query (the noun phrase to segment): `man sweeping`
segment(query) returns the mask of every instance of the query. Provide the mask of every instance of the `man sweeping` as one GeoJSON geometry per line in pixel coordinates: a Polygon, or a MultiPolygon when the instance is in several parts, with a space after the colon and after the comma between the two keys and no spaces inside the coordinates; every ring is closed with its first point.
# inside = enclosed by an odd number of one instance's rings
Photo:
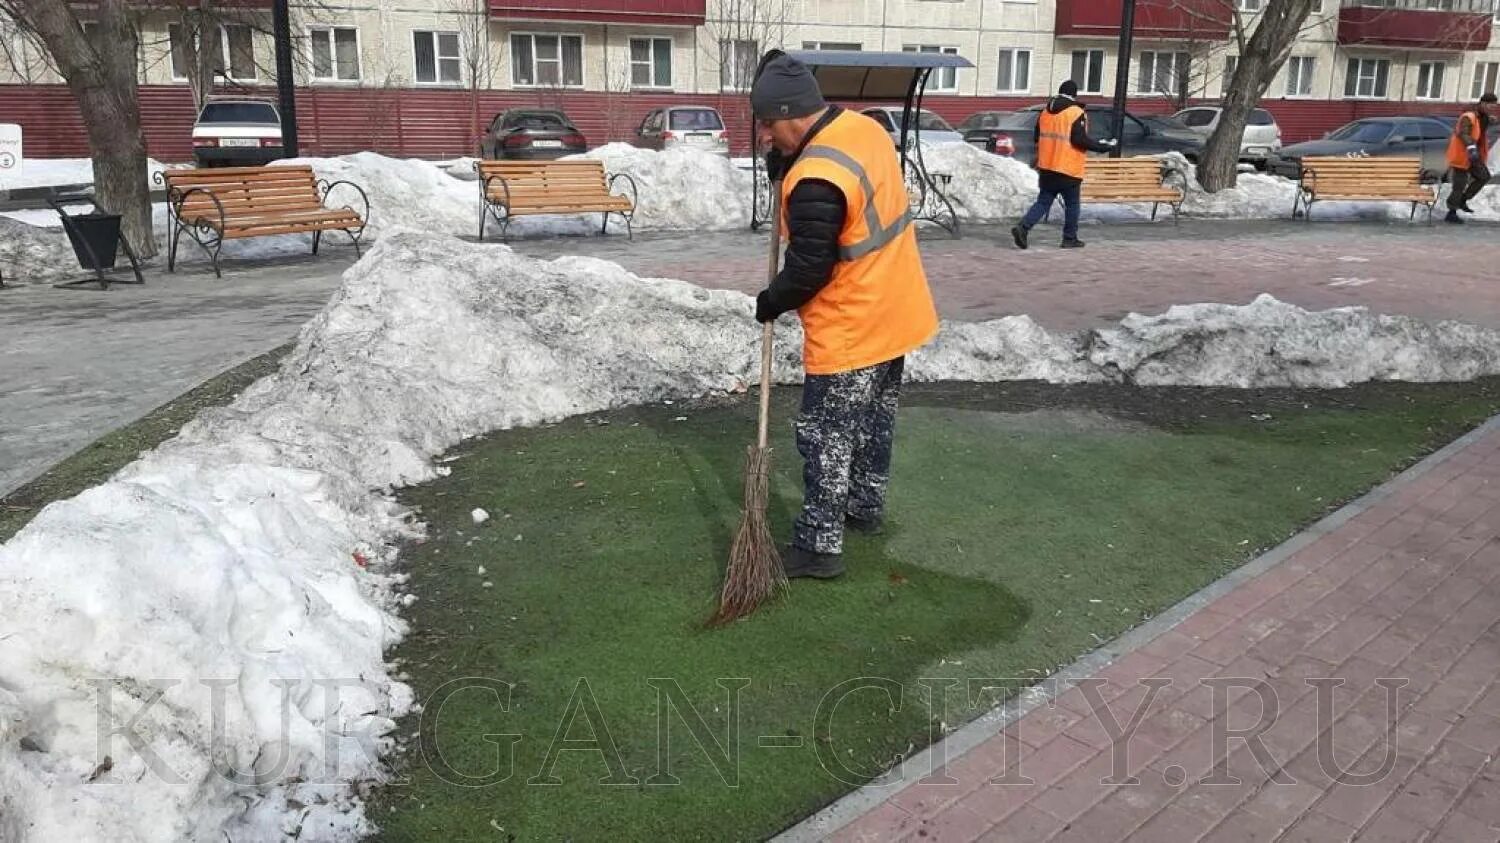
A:
{"type": "Polygon", "coordinates": [[[1043,220],[1058,197],[1064,201],[1064,222],[1061,248],[1078,248],[1085,245],[1077,236],[1081,207],[1081,187],[1085,176],[1087,151],[1107,152],[1115,148],[1115,141],[1097,141],[1089,136],[1087,112],[1076,102],[1077,86],[1073,80],[1062,82],[1057,96],[1051,99],[1039,115],[1034,131],[1037,154],[1036,168],[1039,174],[1039,196],[1020,222],[1010,231],[1019,249],[1027,249],[1029,230],[1043,220]]]}
{"type": "Polygon", "coordinates": [[[889,135],[871,118],[827,104],[809,68],[790,56],[771,56],[751,89],[751,104],[761,139],[772,147],[766,164],[774,182],[780,179],[783,227],[789,241],[781,270],[757,298],[756,317],[762,324],[795,309],[803,324],[805,377],[800,414],[795,426],[797,446],[804,459],[804,502],[783,561],[787,577],[835,578],[845,572],[841,556],[845,526],[873,533],[882,527],[898,398],[905,355],[932,339],[939,323],[919,255],[900,163],[889,135]]]}
{"type": "Polygon", "coordinates": [[[1489,153],[1488,130],[1497,106],[1496,93],[1486,92],[1476,106],[1458,117],[1447,151],[1451,188],[1445,222],[1459,224],[1464,222],[1457,212],[1474,213],[1468,204],[1488,182],[1491,176],[1487,166],[1489,153]]]}

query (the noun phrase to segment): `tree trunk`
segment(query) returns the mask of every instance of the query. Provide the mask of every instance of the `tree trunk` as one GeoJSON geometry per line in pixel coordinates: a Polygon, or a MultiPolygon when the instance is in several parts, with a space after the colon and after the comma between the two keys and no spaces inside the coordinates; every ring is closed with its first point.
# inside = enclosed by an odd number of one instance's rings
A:
{"type": "Polygon", "coordinates": [[[96,196],[103,206],[122,215],[123,232],[138,256],[147,257],[157,254],[153,233],[144,137],[141,128],[138,95],[138,34],[124,0],[99,0],[94,12],[99,28],[98,47],[91,45],[70,5],[56,0],[13,0],[6,4],[31,26],[47,47],[76,100],[88,135],[94,167],[96,196]]]}
{"type": "Polygon", "coordinates": [[[1244,132],[1250,115],[1284,63],[1316,0],[1269,0],[1238,61],[1233,78],[1225,92],[1218,124],[1208,139],[1198,165],[1198,179],[1204,190],[1211,193],[1233,187],[1237,184],[1238,164],[1244,132]]]}

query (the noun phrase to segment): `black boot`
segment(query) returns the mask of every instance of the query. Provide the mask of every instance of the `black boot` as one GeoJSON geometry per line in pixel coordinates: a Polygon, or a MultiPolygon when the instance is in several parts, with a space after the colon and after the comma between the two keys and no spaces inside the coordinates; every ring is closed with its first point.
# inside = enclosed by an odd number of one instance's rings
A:
{"type": "Polygon", "coordinates": [[[783,566],[786,576],[790,579],[805,577],[820,579],[829,579],[839,577],[846,571],[840,554],[820,554],[794,546],[786,547],[783,559],[783,566]]]}
{"type": "Polygon", "coordinates": [[[1466,200],[1458,205],[1458,210],[1471,214],[1476,213],[1469,205],[1466,200]]]}
{"type": "Polygon", "coordinates": [[[1452,224],[1463,224],[1464,220],[1458,216],[1458,209],[1450,209],[1444,219],[1445,222],[1452,224]]]}
{"type": "Polygon", "coordinates": [[[852,515],[847,515],[845,524],[848,529],[864,534],[873,535],[881,533],[883,529],[883,519],[878,516],[871,518],[863,518],[852,515]]]}
{"type": "Polygon", "coordinates": [[[1019,225],[1012,227],[1011,232],[1014,241],[1017,247],[1023,250],[1028,249],[1028,231],[1024,226],[1019,225]]]}
{"type": "Polygon", "coordinates": [[[1067,249],[1084,247],[1085,243],[1079,239],[1075,238],[1064,238],[1061,243],[1061,248],[1067,249]]]}

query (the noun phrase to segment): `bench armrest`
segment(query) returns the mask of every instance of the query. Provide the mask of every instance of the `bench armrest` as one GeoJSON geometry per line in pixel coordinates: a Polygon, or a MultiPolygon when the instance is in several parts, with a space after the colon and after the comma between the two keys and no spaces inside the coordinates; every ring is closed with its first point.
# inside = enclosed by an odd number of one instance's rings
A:
{"type": "Polygon", "coordinates": [[[212,190],[200,187],[193,187],[184,192],[180,192],[174,187],[169,193],[168,202],[174,216],[184,225],[196,228],[205,232],[212,229],[212,221],[200,215],[191,220],[186,219],[183,215],[182,210],[186,200],[194,194],[204,194],[213,202],[218,214],[218,226],[217,231],[222,232],[226,224],[226,216],[224,208],[220,200],[212,190]]]}
{"type": "Polygon", "coordinates": [[[1163,164],[1162,171],[1161,181],[1164,186],[1170,186],[1174,178],[1180,183],[1176,187],[1183,194],[1184,200],[1189,192],[1188,178],[1185,171],[1180,169],[1168,167],[1163,164]]]}
{"type": "Polygon", "coordinates": [[[366,192],[358,184],[345,180],[333,180],[319,179],[316,184],[320,202],[326,205],[329,194],[336,188],[340,186],[347,186],[354,189],[358,194],[363,206],[363,211],[357,211],[348,204],[343,205],[343,209],[356,213],[366,225],[369,221],[370,204],[366,192]]]}
{"type": "Polygon", "coordinates": [[[1298,187],[1302,192],[1310,194],[1316,194],[1317,184],[1317,171],[1305,166],[1299,166],[1298,187]]]}
{"type": "Polygon", "coordinates": [[[609,175],[607,181],[607,187],[613,196],[614,192],[614,187],[616,180],[623,179],[629,184],[630,192],[630,200],[632,209],[636,207],[638,203],[638,187],[636,182],[631,174],[625,173],[615,173],[609,175]]]}
{"type": "MultiPolygon", "coordinates": [[[[506,208],[508,214],[511,205],[510,194],[508,184],[503,176],[497,174],[482,178],[480,183],[482,202],[486,204],[499,204],[506,208]],[[492,182],[498,182],[504,191],[504,201],[497,203],[490,201],[489,189],[492,182]]],[[[476,162],[476,172],[478,172],[478,166],[476,162]]]]}

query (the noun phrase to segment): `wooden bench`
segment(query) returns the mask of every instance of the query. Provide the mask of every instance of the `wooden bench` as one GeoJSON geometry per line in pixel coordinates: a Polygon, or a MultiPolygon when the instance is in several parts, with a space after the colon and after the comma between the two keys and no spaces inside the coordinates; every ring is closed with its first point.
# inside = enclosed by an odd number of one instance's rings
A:
{"type": "Polygon", "coordinates": [[[1155,220],[1160,204],[1167,204],[1173,209],[1173,222],[1177,223],[1186,190],[1186,178],[1180,171],[1167,169],[1160,158],[1148,156],[1121,158],[1089,158],[1081,193],[1081,203],[1106,203],[1113,204],[1152,203],[1152,219],[1155,220]],[[1181,179],[1182,187],[1174,187],[1165,183],[1172,178],[1181,179]]]}
{"type": "Polygon", "coordinates": [[[353,241],[358,256],[360,238],[368,222],[369,202],[364,190],[351,182],[318,180],[309,166],[268,166],[169,170],[158,173],[155,179],[167,187],[169,240],[168,269],[174,272],[178,240],[186,232],[211,258],[216,276],[221,277],[219,256],[223,241],[273,235],[311,233],[313,255],[317,253],[323,231],[344,231],[353,241]],[[354,189],[363,204],[360,212],[348,206],[330,208],[325,204],[330,192],[341,185],[354,189]]]}
{"type": "Polygon", "coordinates": [[[636,182],[629,174],[606,174],[603,162],[595,159],[571,159],[536,161],[483,160],[476,162],[482,199],[479,239],[483,241],[487,216],[491,216],[500,224],[502,239],[512,220],[518,216],[594,213],[603,213],[600,234],[606,233],[610,215],[618,215],[626,222],[628,237],[634,238],[631,225],[638,195],[636,182]],[[630,196],[613,193],[616,182],[623,179],[629,187],[630,196]]]}
{"type": "Polygon", "coordinates": [[[1294,219],[1301,213],[1310,222],[1313,203],[1321,201],[1386,201],[1411,203],[1411,220],[1419,206],[1426,206],[1430,225],[1438,196],[1438,186],[1422,183],[1422,160],[1418,157],[1355,157],[1327,156],[1302,158],[1293,211],[1294,219]]]}

